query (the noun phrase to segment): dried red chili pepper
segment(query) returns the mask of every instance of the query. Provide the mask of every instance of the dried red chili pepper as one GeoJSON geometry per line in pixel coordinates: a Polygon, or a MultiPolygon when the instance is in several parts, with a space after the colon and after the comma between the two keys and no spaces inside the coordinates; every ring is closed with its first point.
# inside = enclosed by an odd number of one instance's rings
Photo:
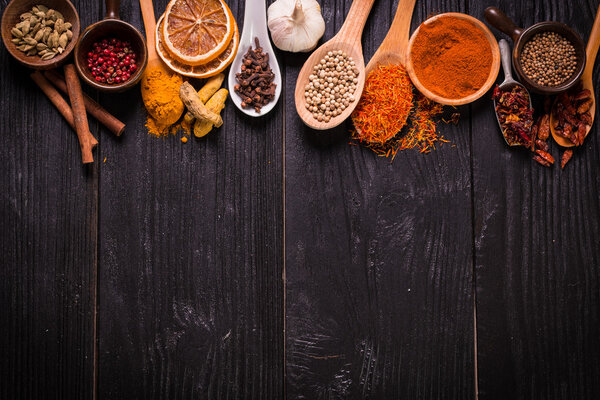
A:
{"type": "Polygon", "coordinates": [[[577,87],[576,88],[557,97],[556,103],[552,110],[554,118],[553,121],[556,134],[567,139],[577,146],[581,146],[585,140],[587,129],[592,123],[592,119],[590,110],[593,105],[590,90],[577,87]]]}
{"type": "Polygon", "coordinates": [[[502,130],[504,136],[509,144],[520,144],[528,147],[532,146],[534,137],[531,132],[533,124],[533,110],[530,106],[530,100],[527,91],[522,87],[517,85],[509,91],[502,91],[498,85],[494,88],[493,98],[496,102],[496,111],[502,130]]]}
{"type": "Polygon", "coordinates": [[[537,155],[547,162],[551,164],[553,164],[555,160],[554,159],[552,155],[547,152],[540,149],[536,149],[535,152],[537,155]]]}
{"type": "Polygon", "coordinates": [[[569,149],[564,152],[561,159],[561,169],[565,169],[564,168],[567,163],[571,158],[573,154],[573,150],[571,150],[569,149]]]}
{"type": "Polygon", "coordinates": [[[541,157],[537,155],[534,155],[533,160],[534,160],[540,164],[544,166],[549,167],[552,165],[541,157]]]}

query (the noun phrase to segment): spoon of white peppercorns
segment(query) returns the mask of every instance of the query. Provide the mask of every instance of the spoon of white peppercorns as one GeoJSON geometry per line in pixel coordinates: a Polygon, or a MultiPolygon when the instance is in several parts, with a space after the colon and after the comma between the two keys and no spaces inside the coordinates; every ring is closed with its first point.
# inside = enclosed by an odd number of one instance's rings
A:
{"type": "Polygon", "coordinates": [[[374,0],[354,0],[345,22],[340,30],[334,37],[314,51],[305,63],[297,79],[295,93],[295,103],[298,114],[305,124],[311,128],[319,130],[331,129],[339,125],[348,118],[355,108],[362,93],[365,81],[365,69],[362,51],[361,38],[364,25],[372,7],[374,0]]]}

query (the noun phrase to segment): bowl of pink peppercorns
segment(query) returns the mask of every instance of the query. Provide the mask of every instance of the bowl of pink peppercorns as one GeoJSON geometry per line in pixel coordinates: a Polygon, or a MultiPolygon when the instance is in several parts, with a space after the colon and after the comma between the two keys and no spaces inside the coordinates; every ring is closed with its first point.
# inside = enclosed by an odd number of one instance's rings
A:
{"type": "Polygon", "coordinates": [[[144,38],[138,30],[128,23],[118,19],[118,14],[107,9],[107,18],[88,27],[81,35],[75,49],[75,63],[80,76],[89,85],[103,91],[112,92],[124,91],[138,83],[147,63],[147,50],[144,38]]]}

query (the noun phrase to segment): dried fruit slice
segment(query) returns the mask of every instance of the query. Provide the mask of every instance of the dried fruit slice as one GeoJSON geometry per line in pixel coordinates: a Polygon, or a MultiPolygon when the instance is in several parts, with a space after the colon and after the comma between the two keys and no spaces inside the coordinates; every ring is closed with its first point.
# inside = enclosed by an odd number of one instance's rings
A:
{"type": "Polygon", "coordinates": [[[161,58],[174,72],[190,77],[202,79],[216,75],[225,70],[232,62],[237,52],[239,43],[239,37],[238,28],[234,20],[234,32],[233,37],[227,48],[219,56],[208,63],[194,66],[184,64],[173,58],[165,48],[163,38],[161,33],[164,19],[164,15],[159,18],[157,24],[158,28],[156,32],[156,49],[158,54],[161,58]]]}
{"type": "Polygon", "coordinates": [[[198,65],[207,63],[215,58],[226,49],[234,33],[235,22],[232,13],[222,0],[172,0],[168,5],[165,12],[162,33],[164,41],[164,46],[173,58],[185,64],[192,65],[198,65]]]}

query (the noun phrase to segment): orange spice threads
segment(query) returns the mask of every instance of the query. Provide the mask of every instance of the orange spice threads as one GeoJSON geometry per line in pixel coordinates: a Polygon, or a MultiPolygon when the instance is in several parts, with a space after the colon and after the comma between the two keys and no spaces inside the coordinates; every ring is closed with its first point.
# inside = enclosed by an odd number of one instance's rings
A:
{"type": "Polygon", "coordinates": [[[443,112],[443,106],[419,94],[413,97],[413,86],[404,67],[400,65],[380,66],[369,74],[362,96],[352,116],[356,131],[351,135],[358,143],[370,149],[381,156],[394,158],[399,150],[416,149],[423,154],[435,149],[437,144],[447,142],[443,137],[437,133],[437,117],[443,112]],[[410,121],[410,129],[402,136],[401,131],[410,121]]]}
{"type": "Polygon", "coordinates": [[[437,122],[435,118],[443,112],[443,106],[419,94],[416,102],[416,109],[411,118],[412,122],[411,130],[404,136],[400,139],[399,143],[398,150],[402,150],[416,148],[422,153],[428,153],[435,148],[437,142],[449,142],[437,133],[437,122]]]}
{"type": "Polygon", "coordinates": [[[368,75],[362,95],[356,108],[352,115],[352,119],[356,128],[353,138],[374,145],[382,145],[398,134],[401,129],[405,126],[412,107],[413,95],[413,87],[405,68],[401,65],[380,65],[368,75]]]}

